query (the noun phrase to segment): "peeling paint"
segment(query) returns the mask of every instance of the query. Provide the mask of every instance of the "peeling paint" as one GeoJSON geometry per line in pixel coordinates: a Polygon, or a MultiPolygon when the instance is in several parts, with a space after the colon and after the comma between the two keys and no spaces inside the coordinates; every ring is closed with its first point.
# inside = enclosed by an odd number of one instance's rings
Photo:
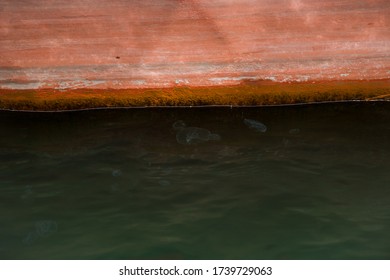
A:
{"type": "Polygon", "coordinates": [[[132,84],[139,86],[145,85],[146,83],[146,81],[144,80],[134,80],[133,79],[132,84]]]}
{"type": "Polygon", "coordinates": [[[275,82],[279,81],[278,80],[275,76],[268,76],[264,77],[266,79],[264,80],[269,80],[275,82]]]}
{"type": "Polygon", "coordinates": [[[256,80],[260,77],[254,76],[242,76],[240,77],[221,77],[209,78],[208,80],[213,82],[221,84],[221,83],[229,81],[235,81],[252,80],[256,80]]]}
{"type": "Polygon", "coordinates": [[[74,80],[70,81],[65,81],[59,82],[57,86],[54,88],[57,89],[62,90],[69,89],[84,88],[101,84],[105,83],[105,81],[97,81],[79,80],[74,80]]]}
{"type": "Polygon", "coordinates": [[[176,79],[175,82],[175,84],[179,85],[182,84],[189,84],[190,83],[188,79],[176,79]]]}

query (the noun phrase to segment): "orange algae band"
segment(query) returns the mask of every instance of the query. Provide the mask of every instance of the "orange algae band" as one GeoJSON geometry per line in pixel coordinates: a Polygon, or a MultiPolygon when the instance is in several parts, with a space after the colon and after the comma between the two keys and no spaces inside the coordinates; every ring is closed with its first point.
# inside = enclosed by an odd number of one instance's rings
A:
{"type": "Polygon", "coordinates": [[[51,89],[29,90],[0,90],[0,109],[12,110],[55,111],[120,107],[162,107],[191,106],[248,106],[281,105],[335,101],[368,100],[390,100],[390,80],[377,80],[375,81],[342,81],[307,83],[247,82],[239,85],[214,87],[183,87],[140,89],[77,89],[62,91],[51,89]]]}

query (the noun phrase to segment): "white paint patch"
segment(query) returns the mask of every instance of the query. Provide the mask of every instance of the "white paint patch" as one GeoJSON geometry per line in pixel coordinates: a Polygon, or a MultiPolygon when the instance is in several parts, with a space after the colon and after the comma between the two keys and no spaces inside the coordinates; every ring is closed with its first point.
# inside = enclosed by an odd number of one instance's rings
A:
{"type": "Polygon", "coordinates": [[[67,89],[71,89],[84,88],[101,84],[105,83],[105,81],[97,80],[92,81],[88,80],[74,80],[70,81],[65,81],[59,82],[57,87],[54,88],[56,89],[63,90],[67,89]]]}
{"type": "Polygon", "coordinates": [[[297,75],[296,81],[299,82],[307,82],[310,78],[310,76],[304,75],[299,75],[298,77],[297,75]]]}
{"type": "Polygon", "coordinates": [[[234,81],[251,80],[255,80],[259,78],[258,76],[242,76],[240,77],[226,77],[214,78],[210,78],[209,81],[221,84],[221,83],[230,81],[234,81]]]}
{"type": "Polygon", "coordinates": [[[346,77],[350,75],[347,73],[343,73],[339,75],[342,77],[346,77]]]}
{"type": "Polygon", "coordinates": [[[270,80],[274,82],[277,82],[279,80],[274,76],[267,76],[263,78],[266,80],[270,80]]]}
{"type": "Polygon", "coordinates": [[[292,77],[290,76],[291,75],[287,76],[282,80],[280,81],[283,82],[291,82],[292,81],[292,77]]]}
{"type": "Polygon", "coordinates": [[[44,83],[40,82],[34,82],[32,83],[10,83],[0,84],[0,89],[13,89],[17,90],[32,89],[38,89],[44,86],[44,83]]]}
{"type": "Polygon", "coordinates": [[[146,83],[146,81],[144,80],[133,80],[132,83],[133,84],[139,86],[147,84],[146,83]]]}
{"type": "Polygon", "coordinates": [[[189,84],[189,81],[186,79],[176,79],[175,82],[175,84],[179,85],[180,84],[189,84]]]}

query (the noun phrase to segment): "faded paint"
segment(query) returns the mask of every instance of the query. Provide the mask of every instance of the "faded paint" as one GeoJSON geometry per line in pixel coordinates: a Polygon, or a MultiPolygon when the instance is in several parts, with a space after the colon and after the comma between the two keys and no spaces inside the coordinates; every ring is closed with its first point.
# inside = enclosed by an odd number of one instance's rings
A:
{"type": "Polygon", "coordinates": [[[79,88],[139,88],[189,86],[235,85],[247,79],[269,80],[279,82],[309,82],[318,81],[390,79],[390,0],[191,0],[186,1],[174,0],[89,0],[85,1],[43,0],[38,1],[0,0],[0,89],[55,88],[63,90],[79,88]]]}

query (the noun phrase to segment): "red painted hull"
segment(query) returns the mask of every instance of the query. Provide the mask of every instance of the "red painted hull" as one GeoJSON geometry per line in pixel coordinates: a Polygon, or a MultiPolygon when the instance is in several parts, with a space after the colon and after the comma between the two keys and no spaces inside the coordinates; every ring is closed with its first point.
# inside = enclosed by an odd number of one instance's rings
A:
{"type": "Polygon", "coordinates": [[[139,0],[135,1],[117,0],[98,0],[80,1],[50,0],[32,1],[0,0],[0,89],[29,89],[50,88],[62,90],[80,88],[127,88],[168,87],[177,85],[194,86],[208,86],[230,84],[238,84],[244,80],[269,80],[279,82],[294,82],[390,79],[390,1],[386,0],[220,0],[213,1],[197,0],[139,0]]]}

